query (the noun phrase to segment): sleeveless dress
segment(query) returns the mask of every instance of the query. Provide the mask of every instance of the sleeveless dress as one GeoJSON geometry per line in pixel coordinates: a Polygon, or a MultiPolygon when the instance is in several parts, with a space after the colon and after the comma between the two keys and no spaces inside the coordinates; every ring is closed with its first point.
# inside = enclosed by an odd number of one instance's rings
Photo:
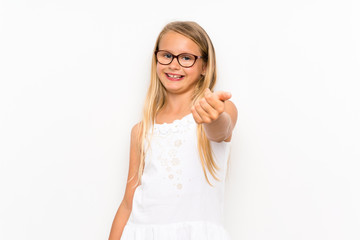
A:
{"type": "Polygon", "coordinates": [[[212,148],[214,160],[220,168],[216,173],[220,181],[215,180],[207,170],[207,175],[213,187],[206,181],[198,152],[196,131],[197,125],[191,113],[184,117],[171,123],[155,124],[150,131],[151,144],[145,143],[145,147],[149,147],[146,153],[144,170],[141,183],[134,192],[132,212],[122,234],[121,240],[230,240],[228,233],[223,226],[223,212],[225,179],[230,149],[230,142],[210,142],[212,148]]]}

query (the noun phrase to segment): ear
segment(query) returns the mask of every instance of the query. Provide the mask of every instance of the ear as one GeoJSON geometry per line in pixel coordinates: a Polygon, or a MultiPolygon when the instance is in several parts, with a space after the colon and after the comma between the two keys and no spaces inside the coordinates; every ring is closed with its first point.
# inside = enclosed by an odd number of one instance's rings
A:
{"type": "Polygon", "coordinates": [[[206,72],[207,66],[207,65],[205,62],[202,67],[202,71],[201,75],[204,76],[206,72]]]}

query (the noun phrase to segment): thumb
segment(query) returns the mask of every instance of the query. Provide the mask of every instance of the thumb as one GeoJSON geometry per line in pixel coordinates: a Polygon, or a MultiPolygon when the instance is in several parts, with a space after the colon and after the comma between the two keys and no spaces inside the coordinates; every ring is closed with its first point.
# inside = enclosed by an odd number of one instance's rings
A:
{"type": "Polygon", "coordinates": [[[217,97],[218,95],[219,100],[224,101],[225,101],[231,98],[231,96],[232,96],[230,92],[221,91],[217,91],[219,92],[216,92],[217,97]]]}

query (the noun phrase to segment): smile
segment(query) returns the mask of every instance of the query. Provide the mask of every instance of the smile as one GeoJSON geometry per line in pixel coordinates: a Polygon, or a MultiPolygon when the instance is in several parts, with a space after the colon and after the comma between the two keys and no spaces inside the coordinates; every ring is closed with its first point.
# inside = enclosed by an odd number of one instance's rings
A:
{"type": "Polygon", "coordinates": [[[172,81],[178,81],[184,78],[184,76],[182,75],[176,74],[172,74],[166,73],[167,78],[172,81]]]}

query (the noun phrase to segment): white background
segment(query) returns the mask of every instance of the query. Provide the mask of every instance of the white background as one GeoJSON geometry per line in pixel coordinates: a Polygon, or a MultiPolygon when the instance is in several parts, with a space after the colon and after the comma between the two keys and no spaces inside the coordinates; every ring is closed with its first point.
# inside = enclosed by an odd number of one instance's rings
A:
{"type": "Polygon", "coordinates": [[[77,239],[107,239],[114,216],[123,196],[128,168],[130,132],[133,125],[138,121],[149,80],[151,54],[158,33],[167,22],[174,20],[194,20],[204,27],[212,39],[216,49],[219,74],[217,89],[231,91],[238,110],[238,122],[233,136],[232,156],[226,194],[226,227],[234,240],[317,240],[360,239],[360,179],[359,175],[360,145],[360,95],[360,5],[358,0],[246,1],[134,1],[96,0],[20,1],[0,0],[0,239],[68,240],[77,239]]]}

